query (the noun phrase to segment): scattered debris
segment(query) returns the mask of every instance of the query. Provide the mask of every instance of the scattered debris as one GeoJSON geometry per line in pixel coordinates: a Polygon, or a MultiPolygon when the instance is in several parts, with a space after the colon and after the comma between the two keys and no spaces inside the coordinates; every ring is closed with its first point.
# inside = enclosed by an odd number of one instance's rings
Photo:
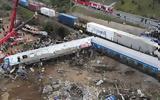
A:
{"type": "Polygon", "coordinates": [[[1,100],[9,100],[9,96],[11,95],[7,92],[3,93],[1,96],[1,100]]]}
{"type": "Polygon", "coordinates": [[[99,80],[96,84],[97,86],[101,85],[104,81],[103,80],[99,80]]]}
{"type": "Polygon", "coordinates": [[[45,86],[44,87],[42,93],[44,94],[48,93],[49,95],[53,90],[53,89],[51,85],[47,85],[45,86]]]}
{"type": "Polygon", "coordinates": [[[125,73],[127,75],[131,75],[135,73],[135,71],[130,69],[131,70],[126,70],[125,73]]]}
{"type": "Polygon", "coordinates": [[[16,73],[17,75],[18,76],[23,79],[28,79],[27,72],[24,66],[20,65],[19,66],[19,67],[16,73]]]}
{"type": "Polygon", "coordinates": [[[31,66],[30,70],[31,72],[35,72],[35,71],[31,66]]]}

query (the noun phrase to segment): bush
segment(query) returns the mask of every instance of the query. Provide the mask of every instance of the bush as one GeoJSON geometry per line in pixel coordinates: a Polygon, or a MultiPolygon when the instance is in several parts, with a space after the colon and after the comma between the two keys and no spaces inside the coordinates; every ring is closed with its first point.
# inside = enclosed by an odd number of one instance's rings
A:
{"type": "Polygon", "coordinates": [[[43,29],[49,33],[52,33],[54,30],[53,24],[51,22],[47,21],[43,26],[43,29]]]}
{"type": "Polygon", "coordinates": [[[54,5],[55,9],[56,7],[58,11],[62,11],[65,12],[69,11],[71,4],[70,0],[50,0],[50,1],[53,7],[54,5]]]}
{"type": "Polygon", "coordinates": [[[34,13],[27,9],[22,7],[19,7],[18,12],[21,17],[26,20],[30,19],[34,14],[34,13]]]}
{"type": "Polygon", "coordinates": [[[121,0],[121,4],[124,5],[125,4],[124,0],[121,0]]]}
{"type": "Polygon", "coordinates": [[[134,0],[132,0],[132,3],[136,5],[137,5],[137,2],[134,0]]]}
{"type": "Polygon", "coordinates": [[[59,29],[58,27],[57,33],[61,39],[65,39],[63,38],[69,33],[68,30],[67,31],[64,27],[60,27],[59,29]]]}
{"type": "Polygon", "coordinates": [[[2,10],[3,9],[8,11],[12,9],[12,7],[11,6],[7,4],[3,4],[2,6],[2,10]]]}

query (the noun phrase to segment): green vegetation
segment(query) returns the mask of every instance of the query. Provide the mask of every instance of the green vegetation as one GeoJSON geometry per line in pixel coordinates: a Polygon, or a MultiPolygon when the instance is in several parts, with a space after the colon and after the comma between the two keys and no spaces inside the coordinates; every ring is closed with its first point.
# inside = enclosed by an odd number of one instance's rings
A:
{"type": "Polygon", "coordinates": [[[107,16],[106,15],[106,14],[99,12],[88,11],[88,10],[82,7],[76,6],[72,8],[72,12],[78,13],[89,16],[94,17],[98,19],[101,19],[110,21],[113,19],[111,17],[107,16]]]}
{"type": "Polygon", "coordinates": [[[40,1],[46,4],[54,6],[53,7],[53,8],[60,12],[68,12],[71,6],[72,6],[72,2],[71,1],[73,0],[37,0],[40,1]]]}
{"type": "Polygon", "coordinates": [[[62,39],[67,35],[69,34],[69,31],[63,27],[58,25],[54,23],[49,19],[50,20],[46,20],[44,23],[43,21],[42,28],[43,26],[43,30],[47,31],[51,37],[54,37],[58,36],[62,39]]]}
{"type": "Polygon", "coordinates": [[[116,9],[127,12],[139,15],[145,16],[147,17],[160,19],[160,0],[120,0],[116,5],[116,9]]]}
{"type": "MultiPolygon", "coordinates": [[[[108,22],[112,21],[120,23],[123,23],[123,21],[121,21],[117,18],[115,18],[108,16],[105,14],[101,12],[96,12],[90,11],[82,7],[76,6],[75,5],[72,9],[73,14],[75,11],[75,13],[79,13],[87,16],[93,17],[98,19],[107,20],[108,22]]],[[[126,23],[126,24],[137,27],[142,27],[138,25],[137,25],[127,22],[126,23]]]]}
{"type": "Polygon", "coordinates": [[[34,14],[33,12],[25,8],[19,6],[18,12],[21,17],[26,20],[32,17],[34,14]]]}
{"type": "Polygon", "coordinates": [[[9,4],[3,3],[5,4],[0,5],[0,9],[3,10],[4,10],[8,11],[12,9],[12,8],[9,4]]]}

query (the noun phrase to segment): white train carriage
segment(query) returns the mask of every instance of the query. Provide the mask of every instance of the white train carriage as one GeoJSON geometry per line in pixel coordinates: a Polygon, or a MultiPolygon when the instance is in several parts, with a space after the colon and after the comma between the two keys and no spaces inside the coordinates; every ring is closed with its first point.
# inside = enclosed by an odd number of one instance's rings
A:
{"type": "Polygon", "coordinates": [[[114,36],[114,32],[112,28],[107,27],[93,22],[89,22],[88,24],[87,22],[87,26],[86,31],[88,32],[96,35],[107,39],[113,41],[114,36]]]}
{"type": "Polygon", "coordinates": [[[109,55],[110,56],[118,59],[119,60],[128,64],[135,67],[136,68],[146,72],[150,74],[155,75],[160,79],[160,61],[155,57],[139,52],[125,47],[120,45],[103,39],[96,37],[97,38],[93,38],[91,42],[92,43],[92,47],[93,47],[98,50],[109,55]]]}
{"type": "Polygon", "coordinates": [[[153,54],[157,49],[159,47],[158,44],[151,42],[147,41],[144,39],[140,37],[130,34],[129,33],[118,30],[108,27],[92,22],[88,22],[90,23],[87,23],[87,32],[91,33],[104,38],[117,43],[133,49],[136,50],[153,55],[153,54]]]}
{"type": "Polygon", "coordinates": [[[68,42],[54,45],[42,48],[37,49],[24,52],[13,55],[7,56],[9,57],[4,58],[4,65],[12,66],[24,63],[27,64],[29,64],[41,61],[42,60],[46,60],[52,58],[53,58],[64,55],[73,53],[80,49],[86,48],[91,46],[91,39],[94,37],[88,37],[86,38],[75,40],[68,42]]]}
{"type": "Polygon", "coordinates": [[[51,17],[55,17],[56,15],[56,14],[55,10],[49,8],[43,7],[40,8],[40,13],[46,16],[51,17]]]}

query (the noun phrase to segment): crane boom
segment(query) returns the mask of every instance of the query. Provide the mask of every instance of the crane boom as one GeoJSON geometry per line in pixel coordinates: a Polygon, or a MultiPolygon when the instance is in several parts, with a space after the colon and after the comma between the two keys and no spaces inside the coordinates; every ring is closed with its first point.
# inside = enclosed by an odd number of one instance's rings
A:
{"type": "Polygon", "coordinates": [[[9,30],[10,33],[12,31],[14,27],[14,23],[16,18],[17,9],[19,1],[20,0],[15,0],[14,5],[13,11],[12,12],[10,25],[9,30]]]}

